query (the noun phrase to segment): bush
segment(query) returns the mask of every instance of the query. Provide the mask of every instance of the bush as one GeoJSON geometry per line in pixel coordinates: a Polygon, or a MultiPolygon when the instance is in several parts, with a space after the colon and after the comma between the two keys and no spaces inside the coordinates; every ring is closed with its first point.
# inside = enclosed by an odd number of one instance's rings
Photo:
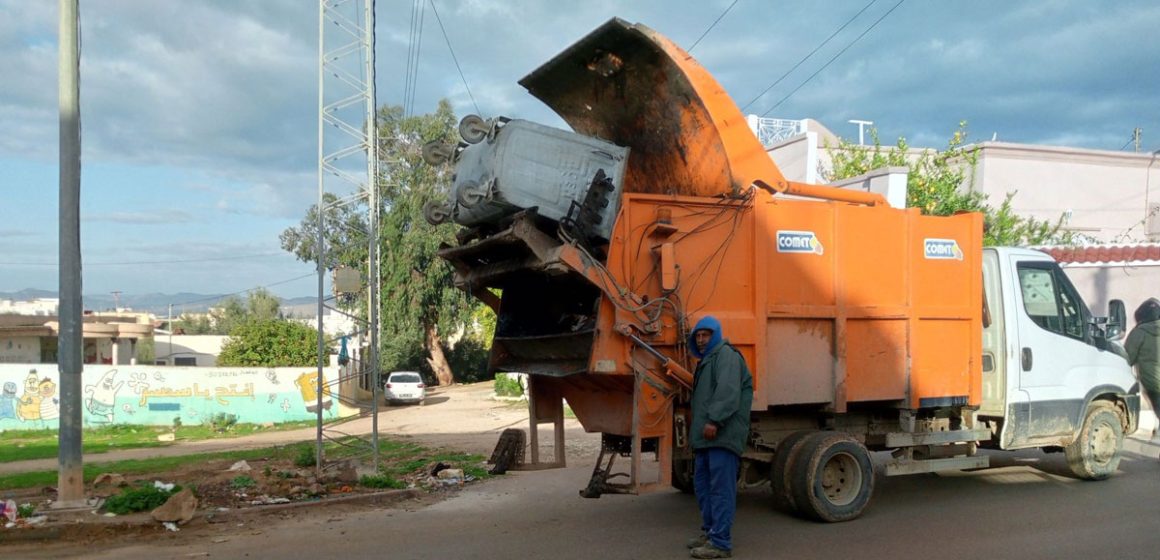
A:
{"type": "Polygon", "coordinates": [[[490,349],[478,340],[468,337],[457,342],[446,354],[448,362],[453,372],[456,382],[471,383],[487,380],[487,374],[490,349]]]}
{"type": "Polygon", "coordinates": [[[255,480],[249,476],[242,475],[234,478],[231,482],[231,488],[236,489],[245,489],[253,487],[257,484],[255,480]]]}
{"type": "Polygon", "coordinates": [[[390,476],[384,475],[364,475],[360,478],[359,485],[369,488],[381,488],[402,489],[406,488],[406,484],[390,476]]]}
{"type": "Polygon", "coordinates": [[[236,415],[228,413],[216,413],[210,416],[210,423],[212,428],[215,432],[222,433],[228,432],[231,429],[236,425],[238,419],[236,415]]]}
{"type": "Polygon", "coordinates": [[[298,467],[312,467],[316,465],[316,450],[312,447],[304,446],[299,448],[298,452],[294,460],[294,464],[298,467]]]}
{"type": "Polygon", "coordinates": [[[516,397],[523,396],[525,391],[520,383],[519,378],[514,376],[515,374],[497,374],[495,378],[494,389],[497,396],[516,397]]]}
{"type": "Polygon", "coordinates": [[[171,490],[164,490],[143,482],[134,487],[125,489],[120,493],[108,498],[104,505],[105,511],[120,515],[150,510],[157,508],[164,504],[172,495],[181,490],[181,486],[176,486],[171,490]]]}

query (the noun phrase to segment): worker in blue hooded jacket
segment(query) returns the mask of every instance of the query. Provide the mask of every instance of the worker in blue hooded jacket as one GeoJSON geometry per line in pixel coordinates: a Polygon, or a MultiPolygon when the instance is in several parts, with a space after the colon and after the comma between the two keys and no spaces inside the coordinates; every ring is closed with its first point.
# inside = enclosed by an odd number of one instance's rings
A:
{"type": "Polygon", "coordinates": [[[720,321],[707,315],[697,323],[690,338],[692,353],[701,360],[695,370],[692,402],[691,444],[694,451],[694,488],[702,517],[702,534],[688,543],[693,558],[731,558],[731,529],[736,508],[736,488],[741,456],[747,444],[750,425],[750,411],[753,395],[752,377],[743,356],[722,336],[720,321]]]}

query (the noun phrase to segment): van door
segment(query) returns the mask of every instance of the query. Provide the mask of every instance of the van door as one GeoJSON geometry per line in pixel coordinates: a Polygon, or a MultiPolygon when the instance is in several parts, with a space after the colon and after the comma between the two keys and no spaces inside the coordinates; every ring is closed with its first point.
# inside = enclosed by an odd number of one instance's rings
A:
{"type": "Polygon", "coordinates": [[[1038,445],[1062,445],[1069,441],[1080,425],[1089,390],[1100,378],[1098,353],[1088,329],[1090,313],[1072,285],[1058,265],[1045,256],[1042,260],[1025,254],[1011,256],[1011,269],[1016,276],[1014,310],[1017,338],[1009,372],[1018,371],[1019,388],[1030,401],[1012,403],[1012,407],[1028,410],[1009,410],[1009,419],[1027,419],[1027,425],[1015,428],[1012,446],[1038,445]]]}

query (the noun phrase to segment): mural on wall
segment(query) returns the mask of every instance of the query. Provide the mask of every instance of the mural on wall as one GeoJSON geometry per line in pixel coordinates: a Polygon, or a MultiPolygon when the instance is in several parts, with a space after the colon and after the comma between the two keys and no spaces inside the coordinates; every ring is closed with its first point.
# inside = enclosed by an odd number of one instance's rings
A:
{"type": "MultiPolygon", "coordinates": [[[[82,405],[84,426],[91,427],[113,424],[175,425],[208,423],[215,414],[226,413],[236,415],[238,422],[264,423],[315,419],[319,403],[317,370],[301,368],[201,368],[158,366],[112,366],[89,363],[82,373],[82,405]]],[[[56,367],[44,364],[30,365],[0,364],[0,431],[8,430],[58,428],[60,414],[59,375],[56,371],[38,373],[36,368],[56,367]]],[[[338,368],[325,368],[321,394],[324,417],[332,418],[356,414],[358,410],[343,406],[332,398],[330,385],[336,381],[338,368]]]]}

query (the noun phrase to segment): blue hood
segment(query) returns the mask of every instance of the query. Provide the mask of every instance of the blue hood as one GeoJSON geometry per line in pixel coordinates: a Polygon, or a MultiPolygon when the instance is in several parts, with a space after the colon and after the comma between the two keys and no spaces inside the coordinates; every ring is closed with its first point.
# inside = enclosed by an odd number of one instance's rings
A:
{"type": "Polygon", "coordinates": [[[706,316],[697,322],[689,337],[689,348],[693,355],[699,359],[711,352],[722,343],[721,323],[715,317],[711,316],[706,316]],[[713,334],[704,354],[698,351],[694,336],[697,331],[706,329],[711,330],[713,334]]]}

